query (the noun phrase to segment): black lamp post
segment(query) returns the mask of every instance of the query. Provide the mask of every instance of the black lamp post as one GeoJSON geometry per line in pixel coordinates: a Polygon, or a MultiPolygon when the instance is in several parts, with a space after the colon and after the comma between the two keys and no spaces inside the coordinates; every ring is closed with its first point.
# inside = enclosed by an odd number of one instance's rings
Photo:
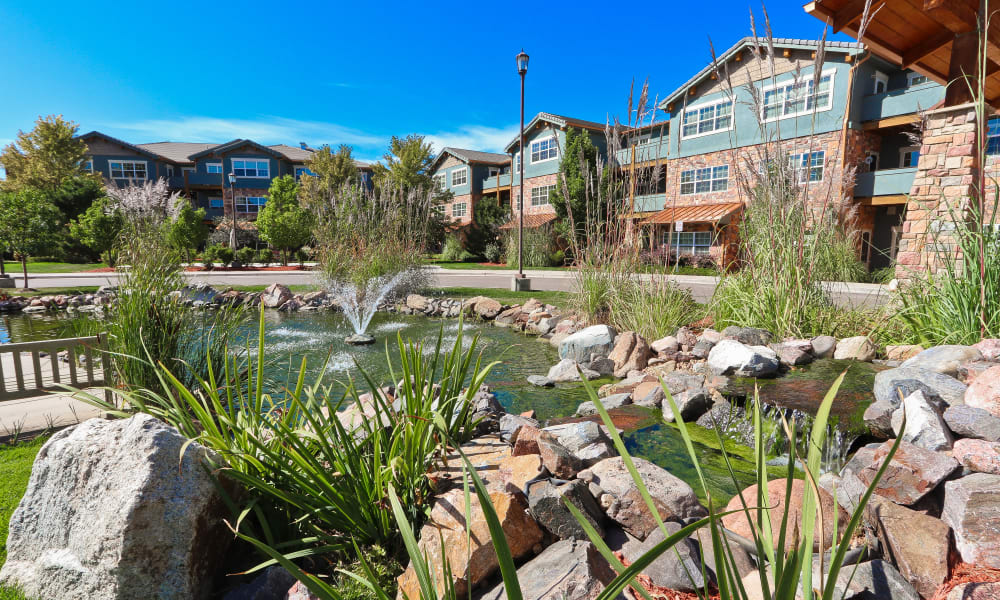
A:
{"type": "Polygon", "coordinates": [[[236,246],[236,232],[237,222],[235,196],[235,186],[236,178],[235,173],[231,172],[228,174],[228,178],[231,189],[232,223],[232,229],[230,235],[230,247],[235,254],[236,246]]]}
{"type": "Polygon", "coordinates": [[[528,68],[529,56],[522,50],[516,57],[517,70],[520,77],[520,132],[517,164],[519,173],[519,192],[518,241],[518,279],[524,279],[523,266],[523,241],[524,195],[523,191],[524,155],[524,100],[525,76],[528,68]]]}

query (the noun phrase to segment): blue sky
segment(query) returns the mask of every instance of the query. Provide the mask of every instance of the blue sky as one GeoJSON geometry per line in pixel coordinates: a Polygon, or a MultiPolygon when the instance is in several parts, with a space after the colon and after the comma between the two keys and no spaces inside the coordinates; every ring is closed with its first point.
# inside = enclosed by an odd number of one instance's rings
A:
{"type": "MultiPolygon", "coordinates": [[[[526,115],[547,111],[602,122],[611,115],[624,119],[630,82],[648,79],[653,93],[664,96],[710,61],[709,37],[720,52],[750,32],[750,10],[763,22],[760,2],[717,0],[709,6],[687,5],[688,11],[666,10],[670,3],[625,6],[604,2],[445,3],[383,2],[294,3],[258,2],[17,2],[0,1],[0,143],[7,144],[19,129],[29,129],[37,115],[61,114],[80,125],[81,132],[97,129],[135,143],[162,141],[225,141],[242,136],[266,143],[352,144],[359,159],[379,159],[391,135],[425,133],[436,144],[497,151],[517,133],[519,85],[513,56],[523,47],[531,57],[527,80],[526,115]]],[[[776,37],[819,38],[824,24],[804,13],[799,1],[778,0],[768,6],[776,37]]]]}

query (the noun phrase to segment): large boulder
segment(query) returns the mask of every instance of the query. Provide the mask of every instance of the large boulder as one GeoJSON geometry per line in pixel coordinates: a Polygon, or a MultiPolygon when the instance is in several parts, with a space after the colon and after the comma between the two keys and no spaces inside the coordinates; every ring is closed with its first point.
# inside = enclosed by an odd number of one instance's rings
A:
{"type": "Polygon", "coordinates": [[[832,336],[818,336],[810,339],[813,350],[813,355],[818,358],[833,358],[836,348],[838,342],[836,338],[832,336]]]}
{"type": "Polygon", "coordinates": [[[931,598],[939,586],[948,578],[949,572],[948,564],[951,535],[950,527],[939,519],[874,496],[865,509],[866,519],[880,542],[886,556],[892,557],[900,572],[924,598],[931,598]]]}
{"type": "MultiPolygon", "coordinates": [[[[706,583],[704,578],[697,544],[693,538],[685,538],[663,553],[648,566],[643,572],[655,586],[683,592],[694,592],[705,587],[706,583]]],[[[621,553],[628,564],[633,563],[667,538],[658,526],[649,535],[644,541],[616,531],[608,545],[613,549],[618,545],[615,538],[624,537],[624,541],[617,550],[621,553]]],[[[677,522],[669,521],[664,524],[670,536],[676,533],[682,528],[677,522]]]]}
{"type": "Polygon", "coordinates": [[[293,294],[287,286],[278,283],[274,283],[267,288],[261,297],[261,301],[266,308],[278,309],[293,298],[293,294]]]}
{"type": "Polygon", "coordinates": [[[724,339],[713,347],[708,356],[707,363],[711,373],[718,375],[732,375],[750,377],[764,377],[771,376],[777,373],[779,366],[779,361],[775,351],[763,346],[748,346],[732,339],[724,339]]]}
{"type": "Polygon", "coordinates": [[[955,536],[956,547],[964,561],[971,564],[1000,569],[1000,475],[981,473],[974,473],[967,476],[946,482],[944,486],[945,492],[942,513],[942,520],[953,528],[955,536]]]}
{"type": "Polygon", "coordinates": [[[956,405],[946,409],[943,415],[945,422],[953,433],[959,436],[980,439],[995,442],[1000,441],[1000,418],[982,409],[964,405],[956,405]]]}
{"type": "Polygon", "coordinates": [[[905,397],[900,407],[893,412],[891,419],[892,428],[896,437],[902,437],[903,441],[908,442],[923,448],[934,451],[951,449],[953,442],[953,438],[941,415],[938,411],[924,395],[922,391],[918,390],[905,397]],[[905,431],[904,428],[904,414],[905,416],[905,431]]]}
{"type": "Polygon", "coordinates": [[[608,357],[614,364],[613,376],[623,378],[631,371],[644,369],[647,365],[652,353],[649,345],[643,337],[637,333],[629,331],[617,336],[614,347],[608,357]]]}
{"type": "Polygon", "coordinates": [[[484,296],[479,296],[468,299],[463,303],[463,307],[466,314],[473,315],[485,320],[490,320],[494,319],[500,314],[503,309],[502,305],[497,301],[491,298],[484,296]]]}
{"type": "MultiPolygon", "coordinates": [[[[618,522],[627,531],[642,541],[657,527],[657,523],[638,491],[621,457],[614,457],[598,462],[589,469],[588,482],[595,483],[614,499],[614,504],[606,510],[607,516],[618,522]]],[[[697,518],[707,516],[707,511],[700,503],[692,488],[685,482],[652,463],[640,458],[632,458],[636,469],[647,488],[662,520],[697,518]]]]}
{"type": "Polygon", "coordinates": [[[869,362],[875,358],[877,349],[874,343],[866,336],[856,336],[839,340],[837,343],[833,358],[845,360],[855,360],[865,362],[869,362]]]}
{"type": "Polygon", "coordinates": [[[613,350],[616,333],[614,329],[606,325],[594,325],[572,334],[562,340],[559,346],[559,355],[561,359],[571,359],[581,363],[589,361],[592,354],[608,355],[613,350]]]}
{"type": "Polygon", "coordinates": [[[929,348],[906,360],[900,366],[926,369],[952,376],[957,375],[960,366],[964,363],[974,361],[983,360],[983,354],[976,348],[971,346],[957,345],[942,345],[929,348]]]}
{"type": "MultiPolygon", "coordinates": [[[[663,382],[678,408],[684,420],[690,422],[694,421],[704,414],[711,406],[712,401],[702,376],[676,372],[664,375],[663,382]]],[[[668,422],[672,422],[676,419],[670,404],[665,397],[661,400],[663,419],[668,422]]]]}
{"type": "Polygon", "coordinates": [[[598,456],[602,454],[601,459],[618,454],[612,448],[612,442],[597,423],[592,421],[581,421],[583,422],[568,423],[547,427],[543,431],[553,435],[558,442],[580,460],[583,468],[598,461],[583,457],[598,456]],[[593,452],[599,447],[601,451],[593,452]]]}
{"type": "Polygon", "coordinates": [[[953,377],[925,369],[913,367],[898,367],[876,373],[873,391],[877,401],[882,401],[886,402],[894,407],[898,406],[902,399],[917,389],[923,390],[927,398],[935,402],[940,399],[942,409],[948,406],[963,404],[967,386],[953,377]],[[910,386],[903,390],[902,397],[896,388],[902,385],[910,386]],[[915,381],[920,386],[914,386],[907,381],[915,381]]]}
{"type": "MultiPolygon", "coordinates": [[[[608,563],[591,543],[578,540],[563,540],[551,545],[540,554],[520,567],[517,574],[523,598],[535,600],[594,600],[614,578],[615,574],[608,563]]],[[[506,600],[507,596],[503,582],[477,596],[477,600],[506,600]]]]}
{"type": "MultiPolygon", "coordinates": [[[[230,515],[209,470],[219,460],[198,443],[191,443],[175,429],[144,413],[126,419],[109,421],[96,418],[57,433],[38,451],[26,492],[10,521],[6,563],[0,572],[0,583],[21,588],[27,597],[67,600],[118,600],[143,598],[194,599],[209,597],[213,581],[233,537],[222,521],[230,515]]],[[[222,480],[232,494],[236,488],[222,480]]]]}
{"type": "MultiPolygon", "coordinates": [[[[923,498],[960,467],[958,462],[946,454],[932,451],[901,441],[883,476],[876,485],[875,493],[888,499],[903,505],[911,505],[923,498]]],[[[866,487],[872,484],[879,469],[889,454],[894,441],[890,440],[885,442],[874,452],[868,465],[860,469],[857,476],[866,487]]]]}
{"type": "MultiPolygon", "coordinates": [[[[466,506],[463,489],[453,489],[435,498],[429,519],[420,532],[418,548],[427,558],[434,584],[440,589],[444,589],[444,559],[446,559],[452,574],[457,597],[465,595],[470,587],[474,587],[485,580],[497,570],[499,565],[479,498],[476,494],[471,494],[470,503],[466,506]],[[467,513],[471,518],[466,521],[467,513]]],[[[528,511],[527,501],[521,492],[494,491],[489,494],[514,560],[527,556],[543,537],[543,532],[528,511]]],[[[397,598],[420,598],[420,591],[416,573],[411,564],[397,580],[399,586],[397,598]]]]}
{"type": "MultiPolygon", "coordinates": [[[[722,518],[722,522],[725,527],[747,539],[753,539],[753,526],[751,519],[756,523],[756,512],[751,509],[750,520],[742,510],[745,503],[749,507],[760,506],[757,499],[759,487],[755,484],[743,490],[740,495],[730,500],[724,512],[737,511],[722,518]]],[[[837,530],[842,532],[848,521],[848,515],[838,506],[834,499],[826,490],[820,489],[824,528],[824,540],[814,540],[814,547],[819,550],[821,542],[824,550],[832,545],[833,537],[834,517],[837,521],[837,530]]],[[[785,512],[785,499],[788,492],[786,479],[777,479],[767,482],[767,496],[764,502],[768,509],[773,538],[776,542],[780,534],[782,516],[785,512]]],[[[805,487],[805,483],[799,479],[793,479],[788,509],[789,523],[788,527],[795,527],[794,523],[798,523],[798,530],[802,531],[802,515],[805,487]]],[[[791,550],[798,544],[794,536],[786,536],[785,550],[791,550]]]]}
{"type": "Polygon", "coordinates": [[[997,417],[1000,417],[1000,364],[989,369],[977,376],[966,392],[964,398],[964,403],[969,406],[982,409],[997,417]]]}
{"type": "Polygon", "coordinates": [[[597,378],[600,374],[588,368],[583,368],[576,360],[569,358],[564,358],[558,363],[550,368],[546,376],[547,379],[552,382],[572,382],[581,380],[580,373],[589,380],[597,378]]]}
{"type": "Polygon", "coordinates": [[[770,331],[763,329],[750,327],[728,326],[721,333],[722,338],[735,340],[743,344],[751,346],[766,346],[771,343],[773,336],[770,331]]]}
{"type": "Polygon", "coordinates": [[[603,528],[600,522],[603,518],[603,513],[588,490],[588,486],[583,480],[576,479],[560,485],[548,480],[535,481],[528,485],[527,495],[531,513],[542,526],[556,537],[564,539],[588,540],[585,529],[569,510],[564,502],[569,502],[585,517],[590,526],[603,536],[603,528]]]}

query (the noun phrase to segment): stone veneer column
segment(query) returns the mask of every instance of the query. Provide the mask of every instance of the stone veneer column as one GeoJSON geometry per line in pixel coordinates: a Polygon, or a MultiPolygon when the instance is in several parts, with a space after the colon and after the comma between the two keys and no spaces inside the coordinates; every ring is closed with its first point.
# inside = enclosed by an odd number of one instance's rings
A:
{"type": "Polygon", "coordinates": [[[974,182],[978,167],[978,152],[976,148],[976,113],[973,103],[927,111],[917,171],[910,191],[897,258],[896,277],[901,283],[914,278],[927,271],[936,272],[943,266],[941,256],[950,256],[952,261],[962,258],[954,236],[954,217],[967,218],[970,199],[974,190],[974,182]]]}

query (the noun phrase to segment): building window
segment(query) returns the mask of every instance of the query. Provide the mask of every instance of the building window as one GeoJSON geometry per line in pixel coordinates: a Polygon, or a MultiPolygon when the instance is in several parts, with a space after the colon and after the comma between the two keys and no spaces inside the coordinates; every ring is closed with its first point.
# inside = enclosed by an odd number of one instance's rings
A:
{"type": "Polygon", "coordinates": [[[497,177],[500,173],[500,168],[498,167],[489,167],[488,170],[488,178],[497,177]]]}
{"type": "Polygon", "coordinates": [[[182,167],[182,173],[184,174],[191,173],[195,173],[196,169],[193,167],[182,167]]]}
{"type": "Polygon", "coordinates": [[[825,152],[822,151],[808,153],[794,154],[789,157],[790,163],[794,173],[796,183],[806,183],[821,182],[823,179],[823,174],[825,159],[825,152]]]}
{"type": "Polygon", "coordinates": [[[223,170],[221,161],[220,163],[206,163],[206,172],[209,174],[222,174],[223,170]]]}
{"type": "Polygon", "coordinates": [[[557,158],[558,156],[558,144],[555,137],[549,138],[532,142],[530,146],[531,154],[531,163],[541,162],[557,158]]]}
{"type": "Polygon", "coordinates": [[[919,154],[920,146],[911,146],[900,149],[900,168],[904,168],[917,167],[919,158],[919,154]]]}
{"type": "Polygon", "coordinates": [[[165,165],[165,172],[167,177],[173,177],[174,175],[174,167],[171,165],[165,165]]]}
{"type": "Polygon", "coordinates": [[[518,152],[515,157],[515,173],[520,173],[521,169],[521,154],[522,153],[518,152]]]}
{"type": "Polygon", "coordinates": [[[988,119],[987,126],[987,138],[986,153],[989,155],[996,155],[1000,154],[1000,117],[992,117],[988,119]]]}
{"type": "Polygon", "coordinates": [[[208,197],[209,204],[209,208],[214,209],[224,209],[224,203],[223,198],[219,197],[208,197]]]}
{"type": "Polygon", "coordinates": [[[866,168],[868,172],[873,172],[879,170],[879,159],[880,157],[879,152],[873,151],[867,151],[865,161],[866,168]]]}
{"type": "Polygon", "coordinates": [[[303,166],[296,166],[294,169],[294,175],[296,180],[300,179],[302,175],[308,175],[312,176],[316,175],[307,167],[303,166]]]}
{"type": "Polygon", "coordinates": [[[467,168],[463,166],[463,168],[451,171],[451,187],[456,187],[466,185],[468,180],[467,168]]]}
{"type": "Polygon", "coordinates": [[[444,174],[438,174],[433,177],[434,184],[437,191],[444,191],[446,187],[446,182],[444,174]]]}
{"type": "Polygon", "coordinates": [[[81,164],[81,168],[86,171],[91,172],[93,172],[93,161],[91,160],[84,160],[81,164]]]}
{"type": "Polygon", "coordinates": [[[555,190],[556,186],[554,185],[545,185],[532,188],[531,191],[531,206],[539,206],[548,205],[549,203],[550,194],[555,190]]]}
{"type": "Polygon", "coordinates": [[[781,84],[764,88],[764,102],[762,110],[762,116],[765,121],[787,118],[830,109],[832,104],[833,71],[822,74],[817,83],[814,77],[809,75],[807,79],[798,78],[787,84],[781,84]]]}
{"type": "Polygon", "coordinates": [[[146,166],[146,161],[119,161],[111,160],[109,164],[112,179],[140,179],[145,180],[147,175],[146,166]]]}
{"type": "Polygon", "coordinates": [[[269,160],[241,159],[232,160],[233,172],[236,177],[259,178],[269,178],[269,160]]]}
{"type": "Polygon", "coordinates": [[[235,206],[237,213],[254,214],[258,213],[262,207],[266,205],[267,197],[249,196],[247,197],[237,197],[236,199],[235,206]]]}
{"type": "Polygon", "coordinates": [[[465,217],[467,214],[467,202],[460,202],[452,204],[452,217],[455,218],[465,217]]]}
{"type": "Polygon", "coordinates": [[[690,232],[666,231],[661,234],[661,244],[665,246],[669,245],[675,254],[679,255],[684,254],[709,254],[712,238],[712,233],[708,231],[702,232],[690,232]]]}
{"type": "Polygon", "coordinates": [[[928,77],[919,73],[911,72],[907,74],[907,83],[908,87],[910,87],[926,83],[929,81],[928,77]]]}
{"type": "Polygon", "coordinates": [[[709,167],[684,171],[681,172],[681,178],[680,193],[684,195],[705,193],[709,192],[724,191],[728,189],[728,165],[709,167]]]}
{"type": "Polygon", "coordinates": [[[874,74],[874,89],[873,94],[878,95],[886,92],[888,87],[888,77],[886,74],[879,71],[874,74]]]}
{"type": "Polygon", "coordinates": [[[732,128],[732,100],[723,100],[712,104],[689,108],[684,111],[681,135],[682,139],[708,134],[718,131],[728,130],[732,128]]]}

